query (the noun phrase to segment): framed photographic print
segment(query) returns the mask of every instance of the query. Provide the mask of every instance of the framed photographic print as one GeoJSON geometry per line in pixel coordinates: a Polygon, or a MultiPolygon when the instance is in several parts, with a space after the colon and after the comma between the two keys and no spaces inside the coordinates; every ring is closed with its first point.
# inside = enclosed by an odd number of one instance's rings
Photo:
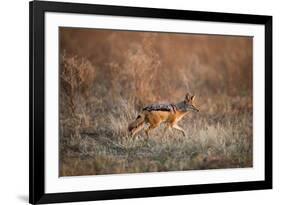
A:
{"type": "Polygon", "coordinates": [[[272,16],[161,9],[34,1],[30,3],[30,203],[34,204],[160,196],[265,189],[272,189],[272,16]]]}

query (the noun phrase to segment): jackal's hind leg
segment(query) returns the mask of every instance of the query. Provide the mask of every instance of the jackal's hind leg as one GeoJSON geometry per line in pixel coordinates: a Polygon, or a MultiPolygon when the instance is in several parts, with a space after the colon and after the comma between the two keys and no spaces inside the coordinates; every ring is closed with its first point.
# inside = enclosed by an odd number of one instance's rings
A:
{"type": "Polygon", "coordinates": [[[164,135],[168,134],[167,133],[167,131],[171,131],[171,125],[170,124],[166,124],[166,125],[164,129],[164,135]]]}
{"type": "Polygon", "coordinates": [[[145,131],[147,138],[149,138],[149,132],[153,129],[159,126],[159,124],[153,124],[155,125],[150,124],[149,126],[145,131]]]}
{"type": "Polygon", "coordinates": [[[176,124],[175,123],[172,127],[175,129],[180,131],[181,133],[182,131],[183,136],[186,136],[186,134],[183,128],[182,128],[176,124]]]}
{"type": "Polygon", "coordinates": [[[136,128],[136,129],[131,132],[131,136],[133,137],[139,132],[143,129],[144,125],[144,123],[142,124],[136,128]]]}

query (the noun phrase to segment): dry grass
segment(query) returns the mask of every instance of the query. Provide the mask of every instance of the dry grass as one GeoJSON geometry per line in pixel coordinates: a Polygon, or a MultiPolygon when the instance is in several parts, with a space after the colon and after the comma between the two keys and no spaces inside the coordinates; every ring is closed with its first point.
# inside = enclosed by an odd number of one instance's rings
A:
{"type": "Polygon", "coordinates": [[[252,167],[252,39],[243,37],[206,36],[200,35],[179,35],[133,32],[122,32],[98,30],[61,28],[60,33],[61,44],[60,69],[60,176],[69,176],[125,173],[225,168],[252,167]],[[177,102],[182,100],[186,91],[197,94],[197,105],[200,109],[200,113],[190,113],[179,123],[187,132],[188,137],[183,137],[177,130],[164,135],[163,127],[153,130],[149,139],[145,140],[143,131],[134,138],[130,137],[127,132],[128,123],[134,119],[143,106],[149,103],[161,101],[177,102]]]}

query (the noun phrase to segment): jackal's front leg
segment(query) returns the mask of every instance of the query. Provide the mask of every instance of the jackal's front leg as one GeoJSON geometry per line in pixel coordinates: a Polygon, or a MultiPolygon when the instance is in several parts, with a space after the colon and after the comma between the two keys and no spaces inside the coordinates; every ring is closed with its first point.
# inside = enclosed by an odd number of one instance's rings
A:
{"type": "Polygon", "coordinates": [[[175,123],[172,127],[177,130],[181,131],[184,137],[185,135],[186,137],[186,134],[183,128],[182,128],[176,124],[175,123]]]}

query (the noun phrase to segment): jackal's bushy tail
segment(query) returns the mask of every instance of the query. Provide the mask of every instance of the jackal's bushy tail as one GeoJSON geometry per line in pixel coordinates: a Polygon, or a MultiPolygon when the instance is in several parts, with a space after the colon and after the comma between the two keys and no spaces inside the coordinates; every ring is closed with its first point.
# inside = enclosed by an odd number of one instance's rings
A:
{"type": "Polygon", "coordinates": [[[143,128],[145,121],[145,115],[142,113],[140,113],[135,120],[128,125],[128,131],[133,135],[137,132],[141,130],[143,128]]]}

